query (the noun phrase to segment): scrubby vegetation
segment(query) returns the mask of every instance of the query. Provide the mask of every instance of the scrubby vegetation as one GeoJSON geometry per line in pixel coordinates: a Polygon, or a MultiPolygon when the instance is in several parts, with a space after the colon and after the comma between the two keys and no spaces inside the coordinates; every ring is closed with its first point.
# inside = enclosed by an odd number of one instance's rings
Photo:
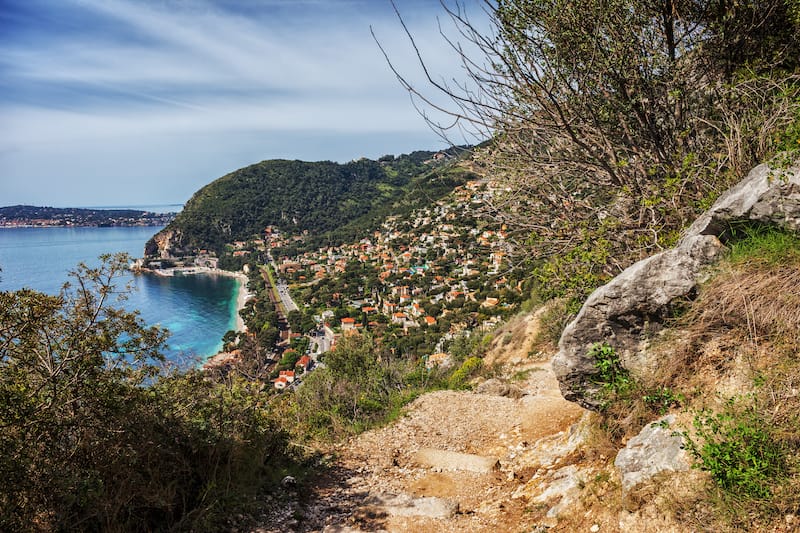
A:
{"type": "Polygon", "coordinates": [[[460,4],[448,4],[454,32],[469,45],[463,46],[463,67],[469,78],[467,83],[449,85],[431,78],[429,87],[405,85],[412,95],[446,116],[432,112],[425,117],[442,132],[466,130],[494,138],[475,157],[486,173],[504,184],[506,193],[496,198],[493,215],[503,218],[517,238],[517,253],[529,261],[531,273],[544,300],[558,295],[581,298],[638,259],[673,245],[682,230],[723,191],[756,165],[785,150],[797,150],[798,112],[800,105],[799,63],[800,7],[795,0],[777,0],[755,3],[717,2],[567,1],[507,0],[485,3],[490,29],[477,25],[460,4]],[[447,110],[438,102],[442,92],[454,102],[447,110]]]}
{"type": "MultiPolygon", "coordinates": [[[[680,431],[698,469],[709,473],[709,484],[692,498],[677,498],[671,511],[715,530],[768,528],[768,524],[800,509],[800,396],[797,392],[800,370],[797,354],[800,350],[800,297],[797,292],[800,268],[800,237],[795,233],[764,226],[742,226],[731,229],[728,256],[715,267],[712,277],[702,286],[699,294],[673,322],[672,327],[656,340],[653,349],[669,351],[666,363],[652,373],[636,379],[622,366],[611,345],[595,345],[592,349],[604,395],[604,411],[597,416],[598,426],[604,430],[604,439],[619,442],[636,434],[645,424],[668,411],[684,413],[689,422],[680,431]]],[[[620,444],[605,443],[606,448],[616,449],[620,444]]]]}
{"type": "MultiPolygon", "coordinates": [[[[463,59],[472,84],[436,87],[455,99],[454,126],[467,125],[492,138],[475,153],[470,165],[494,183],[486,213],[506,224],[514,252],[507,276],[525,270],[536,302],[560,298],[548,313],[541,341],[552,343],[590,291],[638,259],[676,243],[681,231],[724,190],[760,161],[794,162],[800,149],[800,4],[795,0],[740,2],[506,0],[485,3],[492,35],[483,34],[458,10],[450,11],[456,25],[480,53],[463,59]]],[[[299,387],[276,399],[265,392],[264,359],[279,335],[276,310],[256,273],[252,289],[256,297],[242,313],[252,334],[238,340],[255,367],[212,375],[170,373],[161,364],[162,331],[145,328],[135,315],[109,308],[113,276],[123,265],[116,259],[100,270],[78,269],[76,283],[56,298],[27,291],[0,294],[0,475],[8,488],[0,491],[0,528],[12,530],[222,529],[231,509],[244,508],[295,462],[291,444],[337,440],[394,418],[406,403],[428,389],[466,387],[482,366],[481,355],[491,338],[482,334],[451,336],[447,349],[454,365],[448,369],[424,364],[432,333],[381,323],[382,343],[369,333],[345,335],[299,387]]],[[[708,476],[713,513],[679,500],[678,511],[712,527],[759,528],[784,515],[800,513],[800,336],[800,237],[772,227],[733,227],[723,236],[731,252],[672,325],[681,331],[650,340],[671,352],[671,363],[650,376],[631,376],[611,344],[591,348],[604,402],[598,419],[615,447],[669,409],[692,409],[694,423],[684,433],[687,448],[708,476]]],[[[273,225],[290,236],[280,251],[288,255],[364,236],[390,214],[408,214],[470,178],[465,166],[429,166],[430,151],[407,155],[344,164],[269,160],[232,173],[198,191],[170,228],[180,230],[179,248],[221,251],[234,239],[246,239],[273,225]]],[[[369,332],[368,314],[341,301],[344,284],[375,288],[378,276],[353,259],[342,264],[341,279],[304,285],[318,312],[339,301],[334,318],[359,318],[369,332]]],[[[479,324],[465,318],[499,316],[503,309],[461,296],[429,303],[426,313],[452,315],[435,326],[458,334],[479,324]]],[[[493,301],[501,293],[466,275],[463,288],[493,301]]],[[[299,331],[313,327],[305,309],[287,318],[299,331]]],[[[286,352],[275,369],[292,368],[300,352],[286,352]]],[[[221,266],[240,266],[244,259],[222,258],[221,266]]],[[[387,284],[401,281],[388,269],[387,284]]],[[[407,86],[416,97],[426,98],[418,88],[407,86]]],[[[454,253],[447,276],[458,267],[454,253]]]]}
{"type": "Polygon", "coordinates": [[[285,415],[294,434],[304,440],[329,442],[384,423],[398,415],[402,407],[425,391],[446,388],[451,370],[437,368],[426,368],[424,361],[413,361],[393,353],[391,349],[378,343],[369,335],[352,335],[343,338],[335,348],[324,357],[324,367],[314,370],[292,396],[284,400],[283,407],[285,415]]]}
{"type": "Polygon", "coordinates": [[[703,288],[698,300],[680,320],[688,334],[681,361],[690,372],[676,373],[675,382],[693,396],[700,410],[694,417],[693,428],[687,428],[686,441],[700,468],[709,472],[718,491],[718,517],[726,524],[736,527],[751,527],[754,516],[760,524],[800,509],[800,405],[796,385],[800,379],[800,361],[796,358],[800,348],[800,297],[797,292],[800,261],[800,236],[770,227],[744,227],[733,233],[740,238],[732,243],[729,258],[718,268],[718,272],[703,288]],[[735,391],[718,389],[719,401],[695,390],[704,381],[712,380],[716,385],[732,379],[738,384],[735,391]]]}
{"type": "Polygon", "coordinates": [[[59,296],[50,296],[27,290],[0,293],[0,478],[0,529],[11,531],[106,530],[221,530],[235,509],[246,509],[296,461],[287,451],[286,433],[275,423],[260,384],[233,377],[223,382],[212,381],[197,371],[177,374],[164,367],[161,353],[165,332],[144,326],[138,316],[111,306],[119,292],[113,279],[127,264],[124,257],[115,257],[96,270],[81,266],[59,296]]]}

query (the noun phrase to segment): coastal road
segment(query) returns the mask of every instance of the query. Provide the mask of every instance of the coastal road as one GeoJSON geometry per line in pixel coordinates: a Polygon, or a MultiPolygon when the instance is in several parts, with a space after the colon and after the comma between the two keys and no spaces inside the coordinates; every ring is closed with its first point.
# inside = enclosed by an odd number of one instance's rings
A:
{"type": "Polygon", "coordinates": [[[284,281],[278,281],[277,284],[276,289],[287,312],[295,311],[299,309],[298,307],[290,295],[288,287],[284,281]]]}

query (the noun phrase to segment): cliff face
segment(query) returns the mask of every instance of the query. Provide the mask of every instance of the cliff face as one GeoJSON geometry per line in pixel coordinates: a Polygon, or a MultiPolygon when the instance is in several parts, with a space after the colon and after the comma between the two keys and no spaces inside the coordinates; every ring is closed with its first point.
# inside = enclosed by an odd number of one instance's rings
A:
{"type": "Polygon", "coordinates": [[[172,257],[177,257],[189,253],[185,245],[183,232],[178,229],[171,229],[171,227],[167,227],[155,235],[146,243],[144,251],[145,257],[150,258],[166,259],[172,257]]]}

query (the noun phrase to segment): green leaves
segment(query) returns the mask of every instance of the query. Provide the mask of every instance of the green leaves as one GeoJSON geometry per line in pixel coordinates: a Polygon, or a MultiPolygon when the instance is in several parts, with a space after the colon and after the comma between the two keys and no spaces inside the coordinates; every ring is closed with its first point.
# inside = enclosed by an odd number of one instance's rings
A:
{"type": "Polygon", "coordinates": [[[100,268],[78,267],[60,296],[54,297],[27,290],[0,293],[0,480],[0,530],[27,531],[34,525],[43,530],[165,530],[175,527],[194,530],[221,530],[233,510],[262,489],[270,469],[283,468],[286,442],[266,409],[267,395],[261,391],[261,384],[232,378],[218,385],[199,372],[173,376],[160,367],[165,331],[145,327],[139,316],[110,306],[119,294],[113,282],[128,262],[125,256],[106,256],[100,268]]]}
{"type": "Polygon", "coordinates": [[[619,395],[624,395],[631,391],[634,383],[628,371],[622,365],[618,355],[614,349],[607,344],[595,343],[589,349],[588,356],[594,359],[596,368],[598,372],[597,377],[597,382],[602,384],[603,388],[608,394],[619,395]]]}
{"type": "Polygon", "coordinates": [[[767,423],[753,406],[742,405],[740,400],[732,399],[727,402],[723,411],[716,413],[702,411],[694,417],[694,437],[684,431],[684,439],[688,450],[698,462],[696,467],[709,472],[716,483],[724,490],[738,497],[765,500],[772,496],[773,488],[787,473],[787,457],[781,441],[773,436],[767,423]]]}

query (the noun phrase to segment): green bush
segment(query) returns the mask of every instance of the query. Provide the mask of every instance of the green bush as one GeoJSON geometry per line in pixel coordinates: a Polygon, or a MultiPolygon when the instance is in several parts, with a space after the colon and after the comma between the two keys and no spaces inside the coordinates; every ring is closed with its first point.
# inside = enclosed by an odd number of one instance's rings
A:
{"type": "Polygon", "coordinates": [[[604,398],[608,401],[618,397],[628,395],[634,388],[635,384],[628,371],[622,365],[618,355],[613,347],[606,344],[596,343],[589,348],[588,355],[594,359],[597,371],[596,382],[602,384],[603,394],[604,398]]]}
{"type": "Polygon", "coordinates": [[[696,467],[708,472],[719,487],[738,498],[765,500],[772,496],[773,487],[786,476],[786,454],[779,439],[774,438],[768,425],[758,411],[751,406],[741,407],[734,398],[727,402],[724,411],[715,414],[704,410],[696,415],[693,422],[695,433],[693,438],[687,431],[683,434],[686,447],[697,461],[696,467]]]}
{"type": "Polygon", "coordinates": [[[93,270],[82,265],[74,274],[76,283],[55,297],[28,290],[0,293],[0,480],[0,531],[44,531],[82,530],[103,531],[184,529],[198,531],[225,530],[229,516],[253,501],[253,496],[290,460],[285,456],[286,438],[274,423],[259,385],[231,378],[224,384],[214,383],[201,373],[168,374],[159,367],[165,332],[145,327],[138,315],[107,306],[116,291],[111,280],[126,267],[126,257],[107,257],[104,266],[93,270]]]}
{"type": "Polygon", "coordinates": [[[656,412],[660,415],[665,414],[672,407],[679,406],[685,401],[685,397],[681,394],[674,392],[671,388],[663,386],[659,386],[646,391],[642,397],[645,404],[649,409],[656,412]]]}
{"type": "Polygon", "coordinates": [[[670,388],[662,385],[654,386],[636,380],[622,364],[618,355],[614,348],[606,344],[596,343],[589,348],[588,355],[593,358],[597,372],[593,381],[601,386],[596,398],[600,402],[599,407],[601,414],[601,427],[613,441],[619,441],[624,438],[637,434],[645,424],[652,421],[654,417],[663,415],[672,407],[680,406],[685,400],[682,394],[677,393],[670,388]]]}
{"type": "Polygon", "coordinates": [[[482,366],[483,362],[481,358],[473,356],[466,359],[462,365],[450,376],[448,384],[449,388],[454,389],[464,388],[468,379],[482,366]]]}

